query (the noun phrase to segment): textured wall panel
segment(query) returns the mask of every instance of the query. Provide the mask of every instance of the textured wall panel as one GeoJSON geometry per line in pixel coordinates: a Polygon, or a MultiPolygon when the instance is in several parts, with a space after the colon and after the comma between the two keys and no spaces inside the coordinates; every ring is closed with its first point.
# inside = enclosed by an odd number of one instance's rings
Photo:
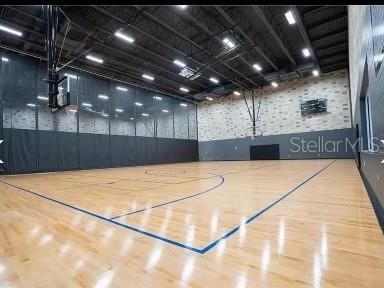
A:
{"type": "MultiPolygon", "coordinates": [[[[315,77],[309,77],[282,83],[278,88],[264,87],[261,100],[259,118],[256,124],[257,128],[257,135],[273,135],[339,129],[351,127],[348,80],[347,70],[340,70],[315,77]],[[302,117],[300,110],[300,102],[320,98],[328,99],[328,113],[302,117]]],[[[198,104],[198,129],[199,141],[206,141],[250,137],[252,122],[243,98],[231,95],[212,102],[208,101],[198,104]]],[[[256,100],[256,112],[258,108],[258,94],[255,92],[256,100]]],[[[246,96],[249,106],[251,102],[249,92],[246,96]]]]}

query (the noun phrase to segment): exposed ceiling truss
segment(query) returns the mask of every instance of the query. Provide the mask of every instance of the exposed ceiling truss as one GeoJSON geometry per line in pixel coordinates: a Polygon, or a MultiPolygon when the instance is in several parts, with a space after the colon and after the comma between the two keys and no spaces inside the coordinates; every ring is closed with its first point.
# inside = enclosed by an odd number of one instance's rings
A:
{"type": "MultiPolygon", "coordinates": [[[[348,67],[347,10],[345,6],[189,6],[185,9],[181,9],[176,6],[136,6],[60,6],[61,15],[57,35],[57,49],[61,49],[59,69],[68,66],[107,76],[174,96],[195,101],[204,100],[206,96],[217,97],[237,91],[252,89],[289,79],[290,75],[304,76],[310,75],[315,68],[323,73],[348,67]],[[182,67],[175,65],[174,60],[184,63],[193,77],[189,79],[181,75],[182,67]],[[89,53],[101,57],[105,62],[101,65],[96,65],[85,58],[89,53]],[[133,38],[134,43],[127,43],[115,37],[116,31],[120,31],[133,38]],[[293,14],[296,21],[295,25],[288,25],[284,15],[289,9],[293,14]],[[143,80],[142,73],[155,76],[155,81],[143,80]],[[311,57],[304,57],[302,53],[303,47],[308,49],[311,57]],[[180,87],[186,88],[189,92],[181,92],[180,87]],[[216,79],[219,83],[213,83],[212,78],[216,79]]],[[[1,6],[0,24],[23,31],[23,37],[17,39],[1,32],[0,45],[1,49],[11,49],[44,58],[47,23],[41,6],[1,6]]]]}

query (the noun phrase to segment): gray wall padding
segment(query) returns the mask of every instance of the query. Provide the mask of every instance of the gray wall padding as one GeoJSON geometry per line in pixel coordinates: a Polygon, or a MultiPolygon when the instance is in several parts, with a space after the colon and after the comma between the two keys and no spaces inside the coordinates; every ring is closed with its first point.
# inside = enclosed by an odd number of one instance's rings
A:
{"type": "Polygon", "coordinates": [[[38,154],[38,169],[41,171],[54,171],[59,169],[59,150],[57,132],[53,131],[38,131],[38,145],[39,149],[38,154]]]}
{"type": "Polygon", "coordinates": [[[12,171],[19,172],[32,172],[37,171],[37,152],[36,131],[32,130],[13,129],[11,133],[11,163],[12,171]]]}
{"type": "Polygon", "coordinates": [[[59,170],[70,170],[79,168],[78,157],[78,139],[79,135],[75,133],[61,132],[57,132],[58,143],[59,157],[59,170]]]}
{"type": "Polygon", "coordinates": [[[87,169],[96,168],[94,161],[95,144],[94,143],[94,134],[81,133],[83,134],[79,134],[79,167],[82,169],[87,169]]]}
{"type": "Polygon", "coordinates": [[[96,168],[102,168],[111,167],[110,153],[109,144],[109,135],[94,134],[94,138],[95,148],[94,154],[94,164],[96,168]]]}
{"type": "Polygon", "coordinates": [[[347,143],[346,139],[353,143],[352,138],[353,140],[352,128],[347,129],[342,129],[323,131],[298,133],[292,134],[265,136],[260,136],[256,137],[252,140],[251,138],[234,139],[200,142],[199,143],[199,156],[200,160],[250,160],[250,145],[262,145],[279,144],[280,148],[280,159],[302,159],[325,158],[353,158],[352,150],[347,143]],[[318,144],[320,136],[320,144],[323,138],[324,143],[327,141],[341,141],[344,142],[338,145],[340,149],[336,152],[328,153],[326,151],[320,152],[311,152],[305,151],[293,152],[289,150],[297,150],[297,146],[293,145],[290,140],[294,137],[298,137],[292,141],[296,144],[298,143],[297,139],[303,139],[306,141],[316,141],[318,144]]]}

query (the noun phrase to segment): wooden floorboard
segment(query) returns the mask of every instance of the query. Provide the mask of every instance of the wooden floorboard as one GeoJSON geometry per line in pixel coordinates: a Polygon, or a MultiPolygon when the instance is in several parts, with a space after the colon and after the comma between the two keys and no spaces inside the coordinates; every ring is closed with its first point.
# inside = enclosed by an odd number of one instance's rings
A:
{"type": "Polygon", "coordinates": [[[1,176],[0,191],[0,287],[212,287],[217,285],[231,287],[384,287],[384,237],[379,227],[372,207],[353,160],[288,160],[275,161],[203,162],[61,172],[55,173],[1,176]]]}

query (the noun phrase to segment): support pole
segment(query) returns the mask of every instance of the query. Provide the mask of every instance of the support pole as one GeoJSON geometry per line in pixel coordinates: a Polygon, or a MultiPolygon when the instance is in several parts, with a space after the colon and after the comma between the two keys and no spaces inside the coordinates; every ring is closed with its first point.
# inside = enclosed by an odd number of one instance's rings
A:
{"type": "Polygon", "coordinates": [[[47,55],[48,85],[49,107],[53,108],[57,108],[57,102],[58,86],[59,76],[56,70],[57,65],[56,60],[56,40],[57,42],[56,35],[57,35],[56,31],[58,23],[58,13],[57,6],[50,5],[46,5],[45,9],[47,20],[46,47],[47,55]]]}
{"type": "Polygon", "coordinates": [[[255,102],[254,89],[252,89],[252,107],[253,111],[252,124],[253,122],[252,128],[253,136],[256,136],[256,123],[255,106],[255,102]]]}

